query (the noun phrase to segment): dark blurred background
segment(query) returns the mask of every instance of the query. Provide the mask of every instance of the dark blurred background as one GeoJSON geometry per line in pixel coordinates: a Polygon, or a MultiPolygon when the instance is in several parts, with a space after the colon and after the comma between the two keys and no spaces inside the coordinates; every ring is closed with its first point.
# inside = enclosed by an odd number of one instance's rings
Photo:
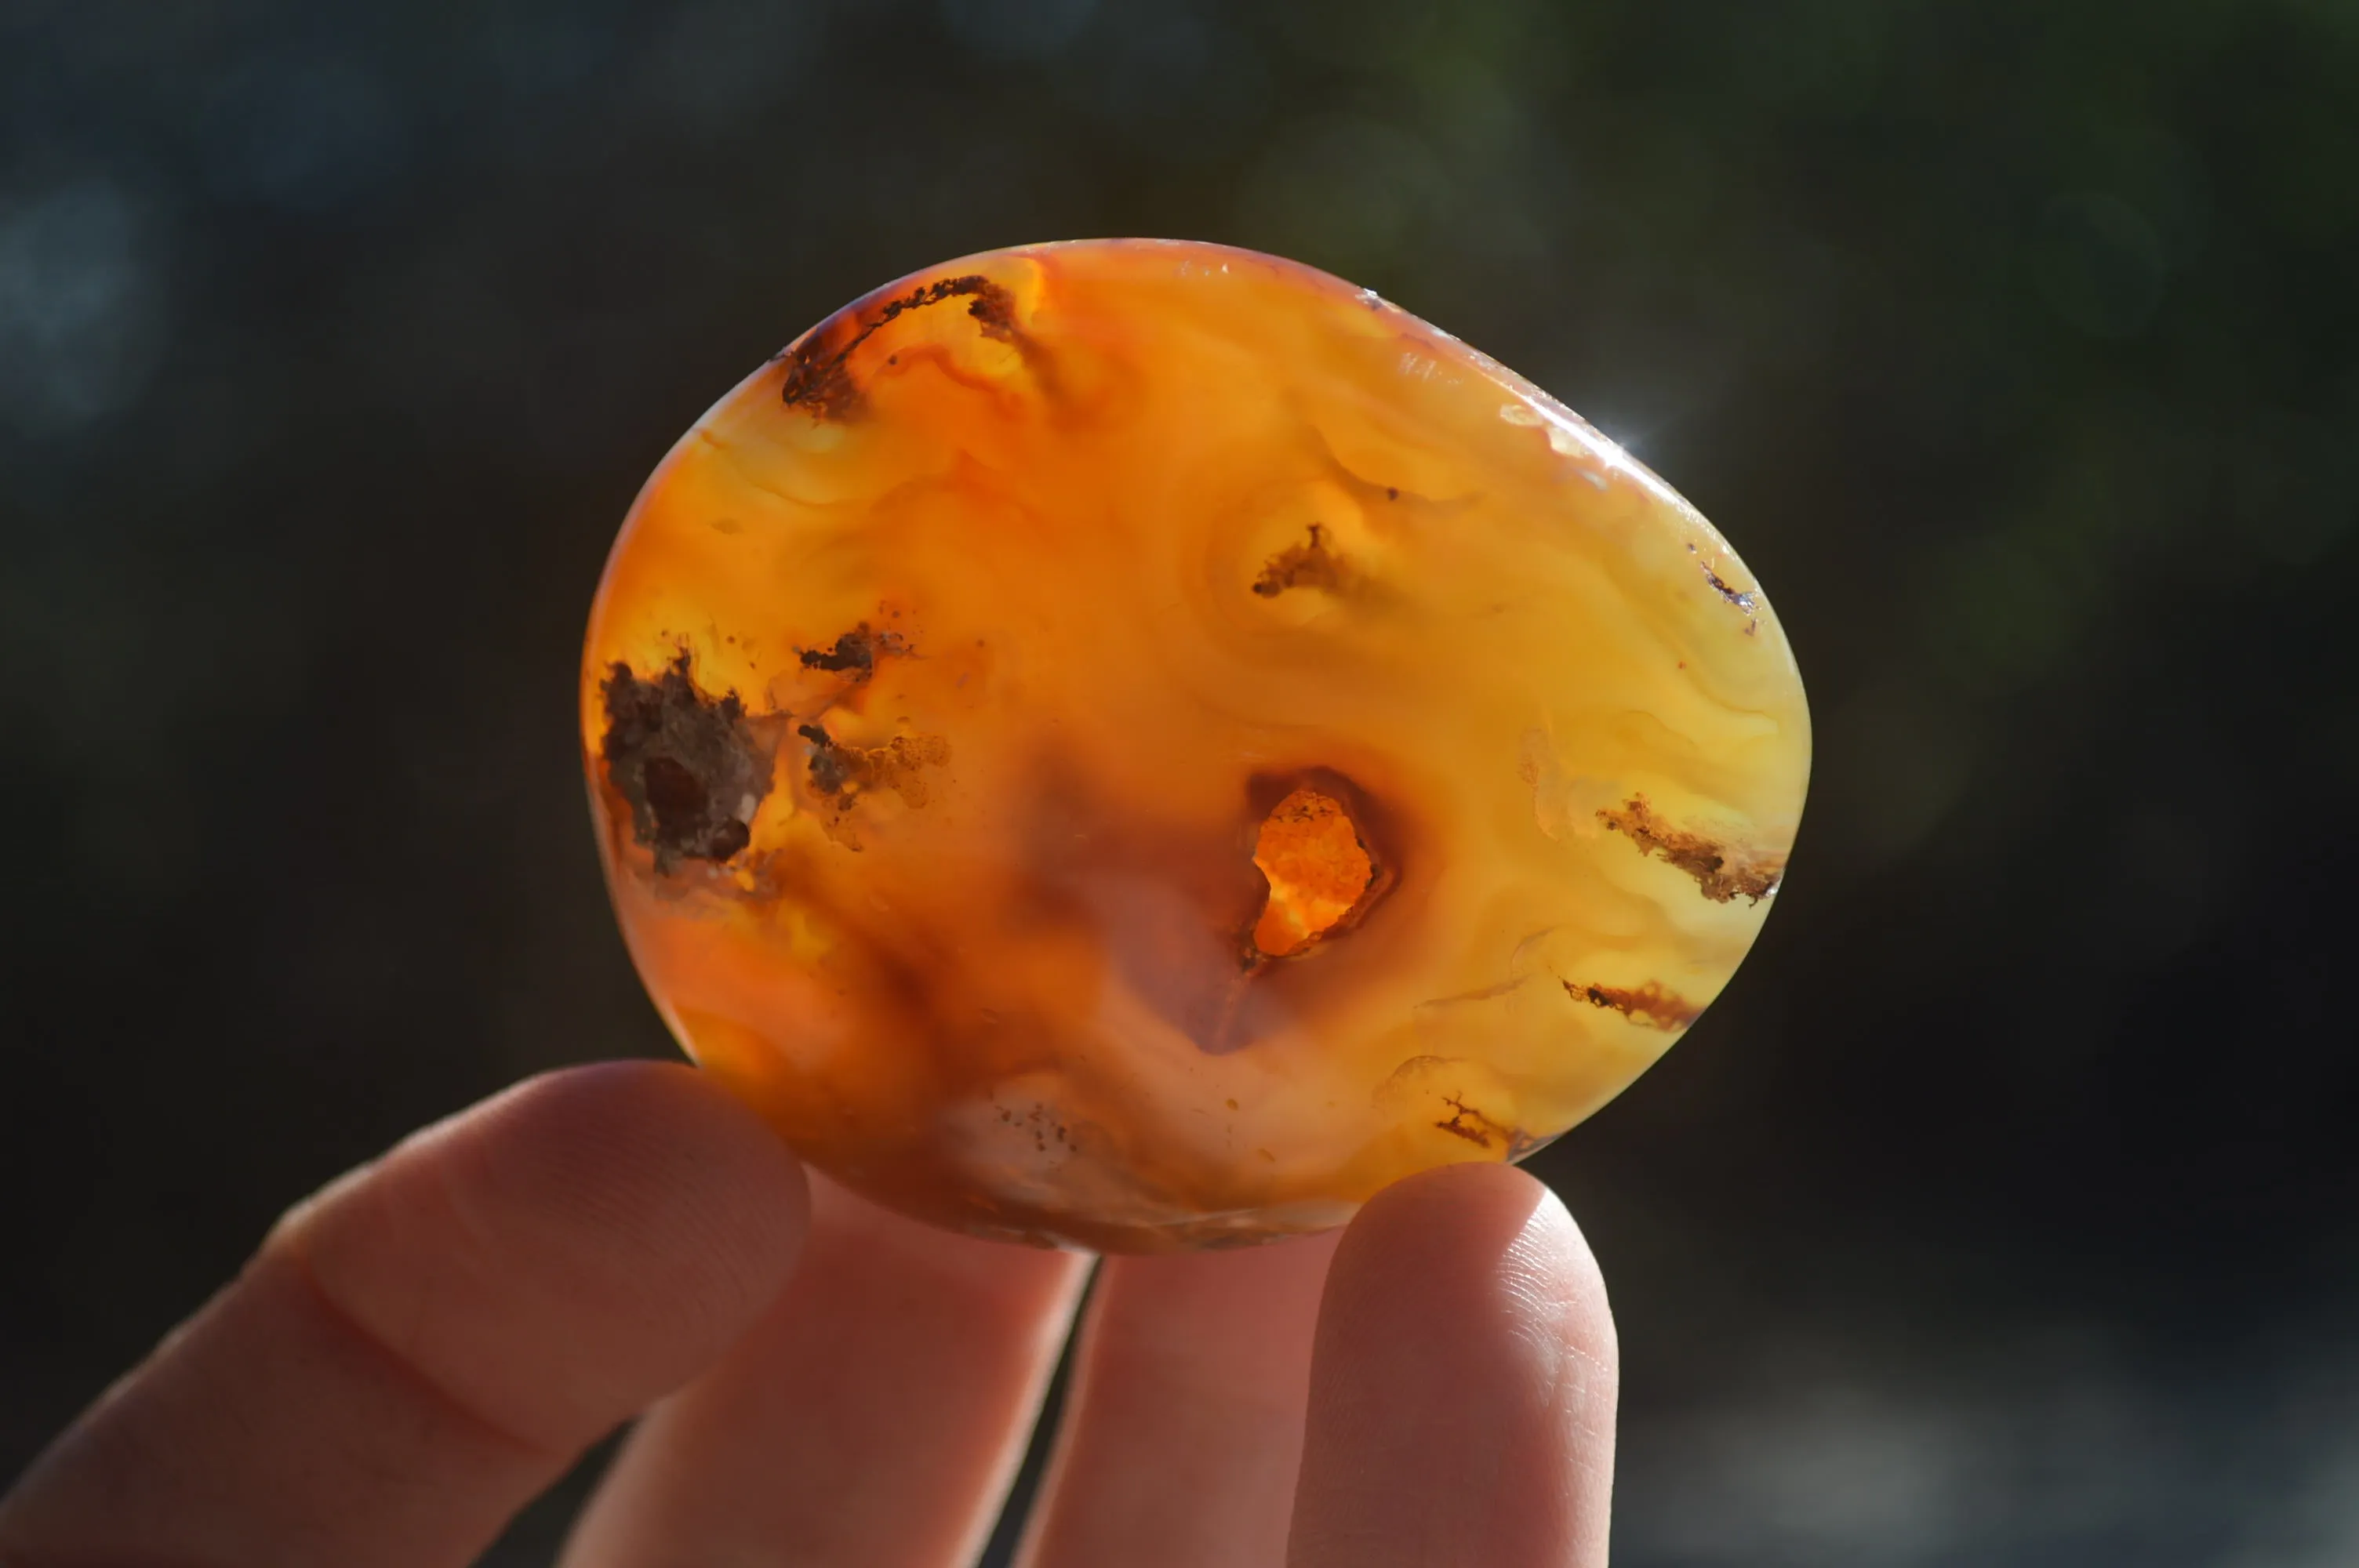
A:
{"type": "MultiPolygon", "coordinates": [[[[1726,530],[1772,591],[1803,661],[1820,728],[1817,786],[1788,891],[1734,987],[1660,1068],[1538,1162],[1583,1218],[1614,1284],[1628,1364],[1615,1560],[1628,1568],[2093,1564],[2346,1568],[2359,1557],[2359,1044],[2333,988],[2351,969],[2359,742],[2352,614],[2359,439],[2359,0],[1368,0],[1229,5],[1062,0],[319,6],[277,0],[0,2],[0,1476],[227,1274],[286,1203],[414,1126],[542,1066],[668,1047],[610,922],[584,816],[572,722],[579,630],[606,546],[638,483],[680,430],[760,358],[850,297],[919,265],[1009,242],[1123,232],[1215,238],[1293,254],[1373,287],[1535,377],[1670,478],[1726,530]]],[[[565,1497],[528,1514],[492,1561],[546,1562],[565,1497]]]]}

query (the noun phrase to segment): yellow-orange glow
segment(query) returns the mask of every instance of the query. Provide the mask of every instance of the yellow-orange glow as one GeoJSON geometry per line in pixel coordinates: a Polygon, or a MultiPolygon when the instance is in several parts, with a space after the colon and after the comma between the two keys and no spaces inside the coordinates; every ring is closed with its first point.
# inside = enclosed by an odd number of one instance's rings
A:
{"type": "Polygon", "coordinates": [[[1210,245],[1121,240],[1000,251],[933,268],[848,306],[761,368],[695,425],[646,486],[617,540],[591,615],[580,696],[585,756],[610,886],[636,963],[683,1046],[767,1116],[809,1161],[885,1204],[975,1234],[1144,1250],[1229,1244],[1335,1225],[1388,1181],[1443,1161],[1518,1159],[1618,1094],[1721,989],[1767,914],[1801,810],[1810,730],[1799,678],[1769,600],[1725,542],[1674,492],[1539,390],[1375,296],[1291,263],[1210,245]]]}

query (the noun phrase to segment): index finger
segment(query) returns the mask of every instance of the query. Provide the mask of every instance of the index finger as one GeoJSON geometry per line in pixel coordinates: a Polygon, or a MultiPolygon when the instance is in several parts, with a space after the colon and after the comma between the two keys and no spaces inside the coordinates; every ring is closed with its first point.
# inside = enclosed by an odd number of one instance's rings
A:
{"type": "Polygon", "coordinates": [[[624,1062],[538,1078],[418,1136],[287,1216],[244,1272],[85,1414],[0,1504],[0,1562],[408,1565],[467,1563],[590,1442],[721,1355],[785,1283],[804,1230],[807,1197],[799,1165],[759,1120],[689,1068],[624,1062]]]}

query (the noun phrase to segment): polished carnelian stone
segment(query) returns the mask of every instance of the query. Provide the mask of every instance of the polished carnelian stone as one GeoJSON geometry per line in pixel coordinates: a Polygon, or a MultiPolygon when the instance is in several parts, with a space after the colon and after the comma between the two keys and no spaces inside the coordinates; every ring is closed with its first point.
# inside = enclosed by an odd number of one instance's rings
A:
{"type": "Polygon", "coordinates": [[[1765,918],[1797,827],[1810,753],[1804,692],[1777,619],[1728,545],[1671,490],[1536,387],[1373,295],[1293,263],[1209,244],[1117,240],[996,251],[918,274],[849,306],[763,366],[694,426],[648,482],[622,530],[592,611],[580,697],[586,760],[607,872],[631,953],[676,1036],[821,1169],[895,1208],[975,1234],[1138,1251],[1225,1244],[1333,1226],[1394,1178],[1447,1161],[1518,1159],[1600,1107],[1654,1060],[1725,984],[1765,918]]]}

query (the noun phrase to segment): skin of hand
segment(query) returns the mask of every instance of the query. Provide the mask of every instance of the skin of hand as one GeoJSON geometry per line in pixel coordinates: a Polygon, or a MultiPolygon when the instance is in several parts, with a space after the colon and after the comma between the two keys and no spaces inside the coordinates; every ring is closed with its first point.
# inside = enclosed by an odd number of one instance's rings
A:
{"type": "MultiPolygon", "coordinates": [[[[419,1134],[291,1210],[234,1281],[95,1403],[0,1499],[0,1568],[229,1568],[465,1564],[516,1511],[618,1422],[642,1418],[572,1534],[563,1568],[678,1568],[772,1564],[954,1568],[973,1562],[996,1515],[1074,1312],[1089,1260],[967,1239],[898,1219],[806,1173],[764,1124],[690,1068],[626,1062],[540,1076],[419,1134]]],[[[1618,1359],[1599,1271],[1561,1203],[1519,1170],[1472,1163],[1423,1173],[1379,1195],[1343,1232],[1234,1252],[1103,1260],[1082,1327],[1071,1400],[1019,1560],[1030,1568],[1604,1564],[1618,1359]]]]}

